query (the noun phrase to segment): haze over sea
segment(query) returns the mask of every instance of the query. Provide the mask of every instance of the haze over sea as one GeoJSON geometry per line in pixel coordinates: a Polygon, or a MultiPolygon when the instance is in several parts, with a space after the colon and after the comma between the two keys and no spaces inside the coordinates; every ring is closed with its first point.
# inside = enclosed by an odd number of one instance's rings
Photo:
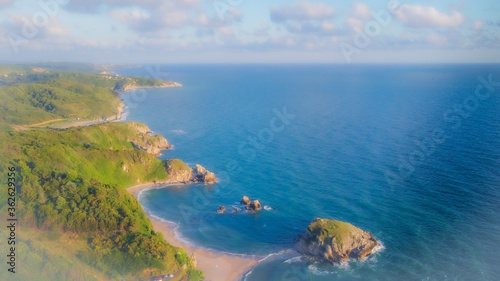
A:
{"type": "MultiPolygon", "coordinates": [[[[248,281],[352,280],[500,280],[500,85],[491,95],[483,85],[476,96],[475,91],[481,83],[478,76],[500,82],[500,65],[469,65],[220,65],[160,66],[160,70],[170,75],[159,77],[182,83],[182,88],[151,89],[124,94],[129,113],[128,120],[144,122],[154,131],[164,136],[175,146],[174,150],[165,152],[161,159],[179,158],[191,165],[199,163],[218,176],[222,181],[214,186],[192,185],[150,190],[142,193],[140,201],[149,212],[166,220],[178,223],[180,235],[194,244],[219,251],[264,256],[274,253],[245,276],[248,281]],[[343,220],[371,232],[384,247],[366,260],[352,262],[343,266],[333,266],[297,256],[291,249],[294,240],[315,217],[343,220]],[[222,204],[231,211],[244,194],[260,201],[267,209],[255,214],[243,212],[218,214],[214,211],[222,204]],[[290,115],[285,125],[276,115],[282,115],[285,109],[290,115]]],[[[150,76],[144,68],[118,70],[119,74],[150,76]]]]}

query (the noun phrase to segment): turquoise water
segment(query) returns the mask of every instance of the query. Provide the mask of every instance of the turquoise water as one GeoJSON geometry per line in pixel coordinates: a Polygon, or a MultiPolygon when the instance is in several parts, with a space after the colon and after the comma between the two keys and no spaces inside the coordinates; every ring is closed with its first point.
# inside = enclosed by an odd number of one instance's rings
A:
{"type": "MultiPolygon", "coordinates": [[[[500,65],[332,65],[328,66],[310,65],[271,66],[267,65],[227,66],[205,65],[201,66],[160,66],[161,71],[170,73],[165,78],[185,84],[182,88],[156,89],[124,94],[129,113],[128,120],[144,122],[154,131],[163,135],[175,146],[174,150],[165,152],[161,159],[180,158],[191,165],[199,163],[220,177],[221,182],[213,186],[193,185],[151,190],[141,193],[140,201],[149,212],[166,220],[177,223],[179,234],[191,243],[219,251],[264,256],[271,254],[245,277],[249,281],[264,280],[500,280],[500,86],[490,95],[485,88],[473,96],[479,83],[478,76],[500,81],[500,65]],[[333,266],[298,256],[292,251],[293,241],[315,217],[344,220],[371,232],[384,247],[365,261],[351,261],[348,265],[333,266]],[[256,214],[242,212],[221,215],[214,212],[220,205],[235,206],[243,194],[258,200],[268,209],[256,214]],[[282,117],[284,110],[291,116],[282,117]]],[[[149,76],[144,68],[120,70],[120,73],[149,76]]]]}

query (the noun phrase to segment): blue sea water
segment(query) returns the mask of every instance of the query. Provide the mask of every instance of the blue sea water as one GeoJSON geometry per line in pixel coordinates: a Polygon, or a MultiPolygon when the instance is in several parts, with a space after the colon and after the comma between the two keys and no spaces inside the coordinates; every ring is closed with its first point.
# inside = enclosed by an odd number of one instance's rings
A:
{"type": "MultiPolygon", "coordinates": [[[[199,163],[221,178],[217,185],[191,185],[149,190],[141,194],[140,201],[147,210],[157,216],[176,223],[183,238],[194,244],[219,251],[268,257],[243,278],[248,281],[353,280],[500,280],[500,84],[487,89],[478,78],[500,81],[500,65],[468,65],[161,65],[161,77],[183,83],[183,88],[152,89],[123,94],[129,111],[128,120],[144,122],[154,131],[165,136],[175,147],[161,155],[162,159],[179,158],[191,165],[199,163]],[[291,250],[293,241],[315,217],[343,220],[371,232],[384,247],[367,259],[340,266],[333,266],[299,256],[291,250]],[[258,200],[269,209],[255,214],[244,212],[218,214],[214,211],[221,205],[236,207],[243,194],[258,200]]],[[[119,70],[121,74],[148,76],[145,67],[119,70]]]]}

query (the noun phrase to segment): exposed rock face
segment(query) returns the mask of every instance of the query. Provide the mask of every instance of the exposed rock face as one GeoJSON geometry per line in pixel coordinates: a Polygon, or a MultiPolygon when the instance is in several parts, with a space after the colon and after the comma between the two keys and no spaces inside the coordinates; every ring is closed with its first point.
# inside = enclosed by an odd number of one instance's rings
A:
{"type": "Polygon", "coordinates": [[[255,200],[251,202],[249,206],[247,206],[247,209],[254,211],[258,211],[262,209],[260,202],[257,200],[255,200]]]}
{"type": "Polygon", "coordinates": [[[220,206],[218,210],[217,209],[217,213],[224,213],[226,209],[225,206],[220,206]]]}
{"type": "Polygon", "coordinates": [[[296,248],[300,253],[323,259],[332,263],[340,263],[346,261],[350,258],[360,259],[370,254],[377,245],[377,242],[371,234],[348,223],[335,220],[330,220],[318,218],[311,223],[305,233],[300,236],[296,243],[296,248]]]}
{"type": "Polygon", "coordinates": [[[160,136],[158,140],[156,142],[148,141],[147,141],[143,147],[140,147],[145,150],[149,153],[155,156],[159,156],[160,155],[162,150],[170,149],[172,147],[164,137],[160,136]]]}
{"type": "Polygon", "coordinates": [[[200,165],[197,164],[195,167],[192,171],[192,181],[195,182],[199,182],[210,183],[217,182],[217,178],[215,177],[214,173],[210,172],[200,165]]]}
{"type": "Polygon", "coordinates": [[[178,159],[172,159],[165,162],[168,175],[168,181],[165,183],[186,183],[191,182],[192,176],[192,169],[186,164],[182,161],[178,159]]]}
{"type": "Polygon", "coordinates": [[[240,204],[245,205],[246,205],[246,210],[257,211],[262,209],[262,207],[259,201],[257,200],[252,201],[246,196],[242,196],[244,197],[240,200],[240,204]]]}
{"type": "Polygon", "coordinates": [[[132,122],[129,125],[130,128],[136,130],[141,134],[139,138],[130,139],[129,141],[136,147],[146,151],[150,154],[154,156],[159,156],[162,150],[170,149],[172,147],[166,139],[162,136],[154,134],[146,125],[132,122]]]}
{"type": "Polygon", "coordinates": [[[243,196],[243,197],[240,202],[240,204],[247,205],[248,205],[252,202],[251,201],[247,196],[243,196]]]}
{"type": "Polygon", "coordinates": [[[218,179],[215,177],[214,173],[210,172],[200,165],[196,165],[196,168],[191,168],[185,163],[178,159],[172,159],[165,162],[166,164],[167,172],[169,176],[168,179],[165,183],[190,183],[194,182],[213,183],[217,182],[218,179]]]}

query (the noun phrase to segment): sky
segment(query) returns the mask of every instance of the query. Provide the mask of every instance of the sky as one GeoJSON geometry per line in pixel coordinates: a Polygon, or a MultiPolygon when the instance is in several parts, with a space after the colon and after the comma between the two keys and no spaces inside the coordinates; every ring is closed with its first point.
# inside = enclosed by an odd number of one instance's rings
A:
{"type": "Polygon", "coordinates": [[[108,63],[449,63],[500,62],[500,0],[461,1],[435,0],[391,0],[329,1],[325,0],[307,1],[283,0],[170,0],[0,0],[0,62],[42,62],[46,61],[108,63]]]}

